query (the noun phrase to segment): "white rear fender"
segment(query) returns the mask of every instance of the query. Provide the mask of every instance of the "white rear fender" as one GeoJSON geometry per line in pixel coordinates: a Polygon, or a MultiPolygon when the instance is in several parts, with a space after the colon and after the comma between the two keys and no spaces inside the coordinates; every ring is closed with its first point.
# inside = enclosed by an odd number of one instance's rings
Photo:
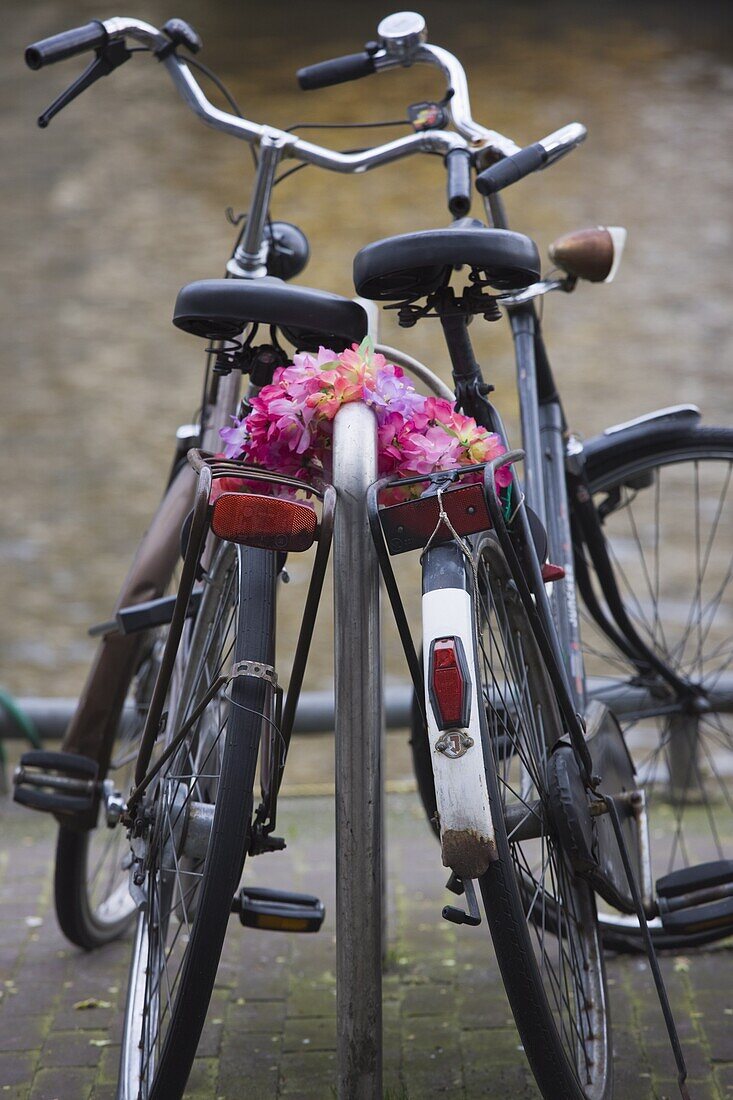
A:
{"type": "Polygon", "coordinates": [[[443,863],[462,878],[477,878],[486,871],[490,862],[498,858],[490,809],[481,736],[479,686],[474,648],[473,612],[470,594],[462,588],[440,588],[423,594],[422,601],[426,718],[438,813],[443,863]],[[430,695],[431,649],[433,640],[451,636],[460,638],[466,661],[470,695],[470,708],[467,723],[460,729],[441,730],[430,695]],[[440,741],[448,751],[435,747],[440,741]]]}

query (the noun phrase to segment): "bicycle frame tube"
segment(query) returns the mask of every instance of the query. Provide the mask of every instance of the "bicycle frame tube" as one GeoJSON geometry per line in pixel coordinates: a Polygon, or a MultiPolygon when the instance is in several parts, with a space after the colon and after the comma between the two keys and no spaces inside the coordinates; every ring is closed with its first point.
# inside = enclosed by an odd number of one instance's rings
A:
{"type": "MultiPolygon", "coordinates": [[[[127,688],[144,642],[142,634],[123,635],[116,631],[104,637],[99,646],[76,709],[64,736],[61,750],[89,756],[98,762],[100,779],[105,778],[117,725],[123,710],[127,688]]],[[[142,538],[116,603],[116,610],[162,596],[170,580],[180,553],[180,532],[182,524],[193,506],[195,493],[195,477],[187,465],[182,467],[167,489],[148,529],[142,538]]]]}
{"type": "Polygon", "coordinates": [[[557,635],[579,712],[583,713],[585,706],[584,674],[577,599],[573,532],[582,539],[601,583],[604,596],[614,621],[610,622],[602,611],[589,604],[588,609],[612,642],[622,648],[641,671],[654,670],[665,683],[679,694],[690,695],[689,689],[644,643],[626,616],[622,598],[605,550],[605,537],[593,505],[583,488],[582,463],[578,471],[567,449],[567,426],[532,303],[510,309],[510,320],[514,336],[523,443],[526,454],[526,488],[528,504],[540,517],[547,533],[550,559],[563,567],[566,578],[553,584],[550,602],[557,635]]]}
{"type": "Polygon", "coordinates": [[[566,578],[553,584],[550,605],[560,648],[578,712],[583,713],[585,699],[583,666],[574,578],[571,531],[565,474],[565,419],[540,334],[533,304],[528,304],[510,309],[510,322],[514,338],[523,448],[526,454],[525,466],[527,503],[539,517],[547,533],[550,559],[565,568],[566,578]]]}

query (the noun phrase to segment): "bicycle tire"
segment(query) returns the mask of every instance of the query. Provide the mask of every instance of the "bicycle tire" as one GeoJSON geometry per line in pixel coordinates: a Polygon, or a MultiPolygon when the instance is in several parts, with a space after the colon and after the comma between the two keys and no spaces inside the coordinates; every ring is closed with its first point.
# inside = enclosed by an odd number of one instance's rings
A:
{"type": "Polygon", "coordinates": [[[121,882],[98,903],[93,900],[89,882],[94,879],[91,831],[80,832],[61,826],[58,831],[55,858],[54,885],[55,910],[60,930],[70,942],[86,951],[93,951],[123,936],[134,919],[135,907],[125,883],[121,882]]]}
{"type": "MultiPolygon", "coordinates": [[[[253,810],[253,790],[260,738],[271,685],[261,678],[237,677],[213,697],[161,774],[149,802],[158,817],[148,839],[150,851],[145,879],[148,908],[139,914],[133,950],[121,1055],[118,1097],[128,1100],[175,1100],[183,1095],[207,1012],[237,885],[243,870],[253,810]],[[204,859],[184,854],[180,816],[193,805],[192,792],[198,802],[214,803],[213,816],[204,859]],[[183,927],[185,943],[178,942],[183,927]]],[[[176,711],[176,729],[201,701],[222,671],[245,659],[272,664],[274,652],[275,554],[240,547],[238,571],[235,548],[223,543],[212,565],[190,640],[190,657],[176,711]]]]}
{"type": "MultiPolygon", "coordinates": [[[[129,876],[121,864],[126,845],[123,831],[119,826],[110,830],[100,821],[91,829],[80,830],[60,826],[57,837],[54,874],[54,899],[57,919],[62,932],[69,941],[87,951],[92,951],[122,936],[130,927],[134,918],[135,906],[128,889],[129,876]]],[[[147,649],[134,673],[128,694],[133,697],[134,711],[133,717],[120,715],[106,775],[124,798],[132,784],[135,761],[159,661],[162,641],[158,635],[147,640],[147,649]]]]}
{"type": "MultiPolygon", "coordinates": [[[[731,633],[715,621],[731,590],[730,562],[733,543],[729,488],[733,471],[733,429],[673,424],[666,433],[657,430],[646,439],[609,436],[588,449],[586,472],[595,502],[608,502],[615,490],[621,490],[620,502],[607,513],[602,524],[628,614],[653,649],[666,660],[680,645],[679,622],[693,621],[695,599],[702,609],[704,593],[713,592],[718,604],[703,615],[705,635],[695,668],[685,666],[686,641],[672,663],[682,673],[699,682],[716,674],[715,650],[731,633]],[[702,577],[694,577],[695,557],[702,545],[705,564],[702,577]],[[677,569],[665,545],[672,546],[676,559],[682,560],[687,547],[685,577],[677,569]],[[674,518],[665,520],[664,507],[674,508],[674,518]],[[699,594],[685,607],[690,588],[699,594]],[[665,577],[664,563],[670,564],[669,579],[665,577]]],[[[661,816],[664,835],[657,837],[656,876],[711,857],[711,845],[721,860],[733,838],[733,799],[728,777],[733,775],[733,722],[730,715],[715,712],[689,727],[696,740],[687,774],[690,795],[675,793],[673,779],[672,713],[652,720],[655,727],[644,734],[644,715],[623,725],[648,798],[651,828],[661,816]],[[694,824],[701,843],[696,852],[690,845],[693,815],[699,818],[704,807],[705,819],[694,824]],[[660,840],[671,849],[662,862],[660,840]],[[713,808],[711,796],[718,795],[713,808]]],[[[589,671],[599,668],[599,655],[621,680],[636,677],[636,670],[583,613],[582,636],[589,671]]],[[[619,952],[642,952],[644,948],[635,919],[604,912],[601,916],[604,945],[619,952]]],[[[684,935],[669,935],[656,920],[651,929],[657,949],[683,950],[719,939],[728,932],[720,929],[684,935]]],[[[719,667],[731,664],[724,649],[719,667]]]]}
{"type": "MultiPolygon", "coordinates": [[[[593,893],[589,884],[571,874],[569,864],[548,829],[539,841],[509,840],[505,820],[506,801],[522,790],[522,801],[540,798],[546,805],[545,768],[553,746],[563,731],[552,685],[497,542],[490,535],[477,538],[473,544],[476,584],[467,576],[466,587],[478,595],[481,627],[474,635],[474,665],[485,703],[480,712],[485,771],[498,856],[478,882],[504,985],[527,1058],[543,1096],[549,1100],[607,1100],[612,1091],[612,1070],[605,973],[593,893]],[[561,936],[553,937],[551,925],[533,915],[538,898],[544,913],[544,898],[549,897],[561,915],[561,936]],[[515,750],[496,755],[495,748],[511,737],[515,750]],[[520,784],[509,771],[521,762],[525,775],[520,784]],[[500,666],[501,683],[491,670],[500,666]]],[[[453,548],[430,551],[423,565],[423,592],[442,587],[440,560],[432,568],[433,555],[451,553],[453,548]]]]}

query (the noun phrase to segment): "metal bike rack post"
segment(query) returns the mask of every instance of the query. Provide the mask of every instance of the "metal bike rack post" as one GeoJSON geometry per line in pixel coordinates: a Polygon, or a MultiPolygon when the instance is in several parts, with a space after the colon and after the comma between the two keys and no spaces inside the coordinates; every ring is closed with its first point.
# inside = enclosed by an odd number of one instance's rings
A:
{"type": "Polygon", "coordinates": [[[334,484],[338,494],[333,549],[335,638],[336,875],[337,997],[337,1059],[339,1100],[378,1100],[382,1094],[382,1005],[381,972],[382,905],[381,730],[382,722],[379,600],[379,568],[367,520],[365,492],[377,475],[376,417],[367,406],[355,402],[342,407],[334,422],[334,484]]]}

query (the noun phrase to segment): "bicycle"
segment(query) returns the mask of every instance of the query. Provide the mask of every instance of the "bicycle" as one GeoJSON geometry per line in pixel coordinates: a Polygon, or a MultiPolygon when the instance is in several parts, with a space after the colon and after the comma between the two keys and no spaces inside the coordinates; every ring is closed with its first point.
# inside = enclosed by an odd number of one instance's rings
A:
{"type": "MultiPolygon", "coordinates": [[[[525,149],[472,121],[463,68],[447,51],[427,44],[421,17],[404,12],[382,22],[376,47],[300,71],[301,86],[313,88],[420,61],[440,67],[454,94],[428,114],[427,129],[360,153],[338,153],[211,106],[178,49],[199,50],[197,34],[179,19],[158,30],[133,19],[97,21],[28,48],[32,68],[93,49],[97,55],[88,72],[41,117],[44,123],[90,83],[130,59],[129,38],[155,54],[190,107],[212,126],[259,146],[257,177],[247,220],[227,270],[230,278],[191,284],[180,292],[173,321],[181,328],[214,341],[200,430],[184,435],[197,483],[181,463],[144,549],[154,567],[148,600],[131,598],[143,572],[139,560],[102,647],[119,646],[127,658],[103,707],[105,725],[92,729],[83,708],[57,759],[26,756],[15,790],[24,802],[56,813],[65,827],[87,834],[100,813],[128,827],[131,908],[105,934],[118,934],[138,912],[122,1050],[119,1096],[181,1096],[202,1027],[231,910],[248,926],[315,932],[324,918],[318,898],[238,888],[246,856],[276,850],[277,796],[336,522],[337,710],[339,849],[338,906],[359,924],[339,944],[339,1010],[354,1029],[354,1051],[342,1051],[341,1094],[374,1095],[379,1087],[379,882],[379,659],[376,593],[380,569],[402,637],[415,691],[414,750],[421,795],[439,833],[450,888],[467,896],[468,912],[446,906],[446,919],[477,925],[481,893],[508,995],[531,1066],[545,1097],[609,1097],[612,1078],[602,947],[594,894],[639,924],[611,915],[603,933],[633,946],[657,911],[660,944],[717,938],[731,929],[730,867],[723,862],[666,876],[652,893],[643,794],[609,703],[632,705],[644,716],[673,715],[691,724],[702,713],[727,713],[731,700],[722,671],[702,671],[702,651],[714,617],[704,608],[698,568],[695,603],[702,626],[692,675],[660,651],[660,627],[645,640],[631,620],[609,553],[603,524],[652,483],[649,475],[681,461],[731,461],[733,432],[698,427],[696,410],[679,407],[625,426],[584,448],[568,434],[533,304],[543,294],[613,277],[619,239],[605,229],[556,244],[557,278],[543,280],[534,242],[508,230],[498,191],[576,148],[586,131],[576,123],[525,149]],[[354,275],[359,296],[394,303],[405,326],[438,316],[452,361],[456,406],[504,438],[506,432],[473,356],[466,325],[474,314],[494,321],[505,308],[515,336],[526,472],[501,498],[494,474],[523,455],[512,451],[483,468],[483,485],[463,481],[463,471],[425,476],[423,494],[394,506],[383,497],[405,482],[377,478],[374,415],[357,401],[335,420],[333,485],[310,485],[305,492],[320,508],[259,493],[212,492],[212,484],[304,488],[280,475],[213,456],[219,428],[240,408],[241,372],[258,388],[284,360],[275,327],[298,348],[341,347],[364,337],[369,325],[361,304],[264,277],[298,275],[307,257],[301,239],[267,223],[269,197],[283,156],[341,172],[364,170],[416,152],[440,153],[446,161],[452,227],[375,242],[356,255],[354,275]],[[284,698],[274,667],[275,592],[284,556],[316,541],[316,556],[288,692],[284,698]],[[630,680],[588,686],[582,667],[574,579],[592,618],[634,672],[630,680]],[[107,762],[135,673],[143,683],[133,791],[126,795],[106,780],[107,762]],[[391,569],[391,553],[422,552],[424,601],[422,670],[391,569]],[[486,200],[488,227],[469,219],[473,169],[486,200]],[[357,610],[343,614],[354,593],[343,564],[351,558],[362,581],[357,610]],[[163,595],[171,579],[182,524],[184,554],[176,597],[163,595]],[[470,268],[468,286],[458,296],[448,283],[456,265],[470,268]],[[252,793],[262,744],[261,801],[256,809],[252,793]],[[256,325],[270,326],[271,343],[254,347],[256,325]],[[369,783],[359,800],[354,779],[360,770],[369,783]],[[363,1004],[347,1003],[357,987],[363,1004]],[[149,645],[157,626],[165,638],[149,645]]],[[[391,356],[443,397],[446,388],[426,367],[392,350],[391,356]]],[[[86,863],[69,887],[59,872],[56,892],[86,898],[90,886],[86,863]]],[[[105,938],[87,922],[75,941],[91,947],[105,938]]],[[[712,537],[721,524],[728,472],[713,516],[712,537]]],[[[100,673],[92,673],[91,694],[100,693],[100,673]]],[[[728,655],[716,641],[709,658],[728,655]]]]}

